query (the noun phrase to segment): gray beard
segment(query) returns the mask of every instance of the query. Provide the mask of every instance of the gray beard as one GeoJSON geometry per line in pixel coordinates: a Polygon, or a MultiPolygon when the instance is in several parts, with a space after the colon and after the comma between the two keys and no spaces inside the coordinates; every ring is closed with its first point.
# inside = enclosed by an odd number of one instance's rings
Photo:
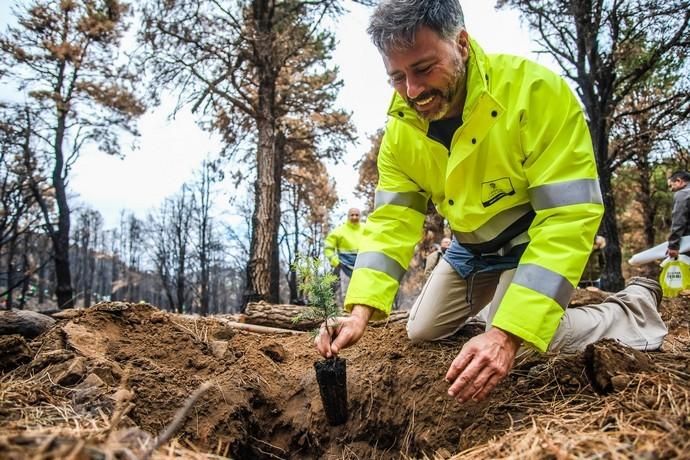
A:
{"type": "Polygon", "coordinates": [[[442,98],[442,103],[438,111],[430,115],[423,114],[416,110],[414,103],[408,100],[407,103],[420,117],[430,122],[437,121],[444,118],[449,111],[452,102],[454,98],[461,90],[461,85],[465,84],[466,72],[466,67],[459,58],[454,61],[456,71],[453,75],[453,81],[455,81],[455,87],[450,87],[440,94],[442,98]]]}

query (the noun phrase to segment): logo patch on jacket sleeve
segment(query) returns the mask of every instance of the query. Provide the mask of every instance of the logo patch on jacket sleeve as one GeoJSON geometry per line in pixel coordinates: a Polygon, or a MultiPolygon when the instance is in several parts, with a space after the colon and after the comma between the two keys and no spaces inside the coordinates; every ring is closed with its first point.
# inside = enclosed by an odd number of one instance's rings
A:
{"type": "Polygon", "coordinates": [[[515,193],[512,183],[509,177],[502,178],[482,183],[482,203],[484,207],[490,206],[502,198],[506,196],[514,195],[515,193]]]}

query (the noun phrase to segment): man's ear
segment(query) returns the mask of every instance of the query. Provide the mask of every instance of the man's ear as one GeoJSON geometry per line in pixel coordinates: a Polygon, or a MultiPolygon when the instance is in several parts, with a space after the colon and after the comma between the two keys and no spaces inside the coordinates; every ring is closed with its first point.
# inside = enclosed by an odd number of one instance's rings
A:
{"type": "Polygon", "coordinates": [[[463,62],[466,62],[468,58],[470,49],[470,44],[469,37],[467,31],[463,28],[458,34],[456,38],[456,44],[461,55],[463,59],[463,62]]]}

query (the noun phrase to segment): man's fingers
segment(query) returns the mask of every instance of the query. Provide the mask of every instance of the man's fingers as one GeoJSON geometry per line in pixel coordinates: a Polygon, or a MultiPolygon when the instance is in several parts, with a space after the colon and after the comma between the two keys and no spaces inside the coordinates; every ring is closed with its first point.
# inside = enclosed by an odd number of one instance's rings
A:
{"type": "MultiPolygon", "coordinates": [[[[468,391],[467,389],[468,385],[473,385],[482,368],[476,359],[472,359],[469,363],[464,365],[462,371],[457,378],[451,381],[452,383],[448,390],[448,394],[453,397],[458,397],[464,391],[468,391]]],[[[451,364],[451,370],[449,370],[449,375],[454,368],[455,360],[452,366],[451,364]]],[[[463,364],[465,358],[459,363],[463,364]]],[[[475,391],[480,389],[478,387],[475,391]]]]}
{"type": "Polygon", "coordinates": [[[361,337],[366,326],[366,318],[362,320],[361,316],[351,315],[352,316],[329,319],[328,322],[321,325],[315,341],[316,348],[322,356],[329,358],[337,354],[342,350],[356,343],[361,337]]]}
{"type": "MultiPolygon", "coordinates": [[[[338,332],[341,322],[340,324],[339,318],[329,318],[326,323],[328,330],[328,334],[332,337],[334,337],[338,332]]],[[[322,326],[324,326],[323,323],[322,326]]]]}
{"type": "Polygon", "coordinates": [[[500,374],[493,374],[489,379],[484,385],[483,389],[482,389],[470,398],[474,399],[472,400],[480,401],[484,400],[489,394],[503,378],[500,374]]]}
{"type": "Polygon", "coordinates": [[[314,338],[314,342],[318,352],[324,357],[328,357],[327,355],[329,351],[329,349],[324,346],[324,342],[323,342],[321,334],[320,333],[314,338]]]}
{"type": "Polygon", "coordinates": [[[458,402],[463,403],[471,399],[476,399],[475,396],[481,393],[485,389],[485,385],[489,382],[494,372],[489,367],[483,367],[474,378],[468,381],[457,393],[455,397],[458,402]]]}
{"type": "Polygon", "coordinates": [[[341,328],[341,323],[336,319],[330,318],[327,323],[322,323],[319,329],[319,333],[315,339],[315,344],[320,354],[329,359],[333,354],[337,354],[343,346],[347,346],[347,340],[343,345],[344,339],[338,340],[341,328]]]}
{"type": "Polygon", "coordinates": [[[450,366],[445,377],[445,380],[450,383],[454,382],[457,378],[471,361],[473,356],[472,354],[468,352],[463,348],[453,361],[450,366]]]}
{"type": "Polygon", "coordinates": [[[351,330],[347,328],[340,328],[336,328],[334,339],[331,344],[331,349],[334,354],[338,354],[342,349],[347,347],[350,343],[353,335],[351,330]]]}
{"type": "Polygon", "coordinates": [[[339,335],[331,344],[331,350],[336,356],[339,352],[339,351],[347,345],[344,335],[339,335]]]}
{"type": "Polygon", "coordinates": [[[322,324],[320,328],[319,333],[316,337],[315,342],[317,349],[322,356],[329,358],[332,356],[331,343],[331,328],[327,328],[325,324],[322,324]]]}

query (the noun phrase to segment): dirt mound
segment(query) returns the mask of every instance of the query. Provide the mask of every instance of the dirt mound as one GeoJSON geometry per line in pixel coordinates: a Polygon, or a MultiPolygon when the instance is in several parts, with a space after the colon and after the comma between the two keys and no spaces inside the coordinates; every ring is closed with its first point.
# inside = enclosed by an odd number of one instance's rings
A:
{"type": "Polygon", "coordinates": [[[683,299],[665,303],[664,314],[674,332],[668,351],[646,354],[653,365],[615,371],[606,378],[614,393],[600,397],[588,382],[586,355],[523,356],[487,402],[459,405],[446,395],[447,384],[442,380],[449,365],[466,339],[479,331],[471,325],[449,340],[412,346],[406,338],[403,322],[371,327],[357,346],[342,353],[348,362],[349,422],[333,428],[326,421],[312,367],[317,357],[308,335],[262,335],[235,329],[219,318],[195,318],[169,314],[147,304],[105,303],[77,312],[28,345],[32,358],[0,376],[0,456],[4,458],[89,458],[143,456],[168,427],[176,436],[154,455],[175,451],[183,458],[212,458],[216,455],[241,459],[284,458],[447,458],[461,452],[460,458],[511,457],[522,438],[512,439],[519,433],[551,441],[521,447],[522,451],[537,457],[559,457],[558,448],[572,453],[602,446],[585,442],[573,444],[572,436],[557,433],[587,428],[568,418],[582,409],[599,417],[589,428],[588,438],[609,431],[618,451],[634,455],[662,451],[662,457],[687,450],[688,411],[690,363],[687,337],[688,301],[683,299]],[[640,433],[620,433],[611,427],[622,426],[626,414],[645,413],[640,433]],[[191,395],[206,382],[211,383],[188,410],[180,410],[191,395]],[[545,417],[556,418],[543,426],[537,423],[545,417]],[[548,427],[558,427],[556,436],[548,427]]]}

